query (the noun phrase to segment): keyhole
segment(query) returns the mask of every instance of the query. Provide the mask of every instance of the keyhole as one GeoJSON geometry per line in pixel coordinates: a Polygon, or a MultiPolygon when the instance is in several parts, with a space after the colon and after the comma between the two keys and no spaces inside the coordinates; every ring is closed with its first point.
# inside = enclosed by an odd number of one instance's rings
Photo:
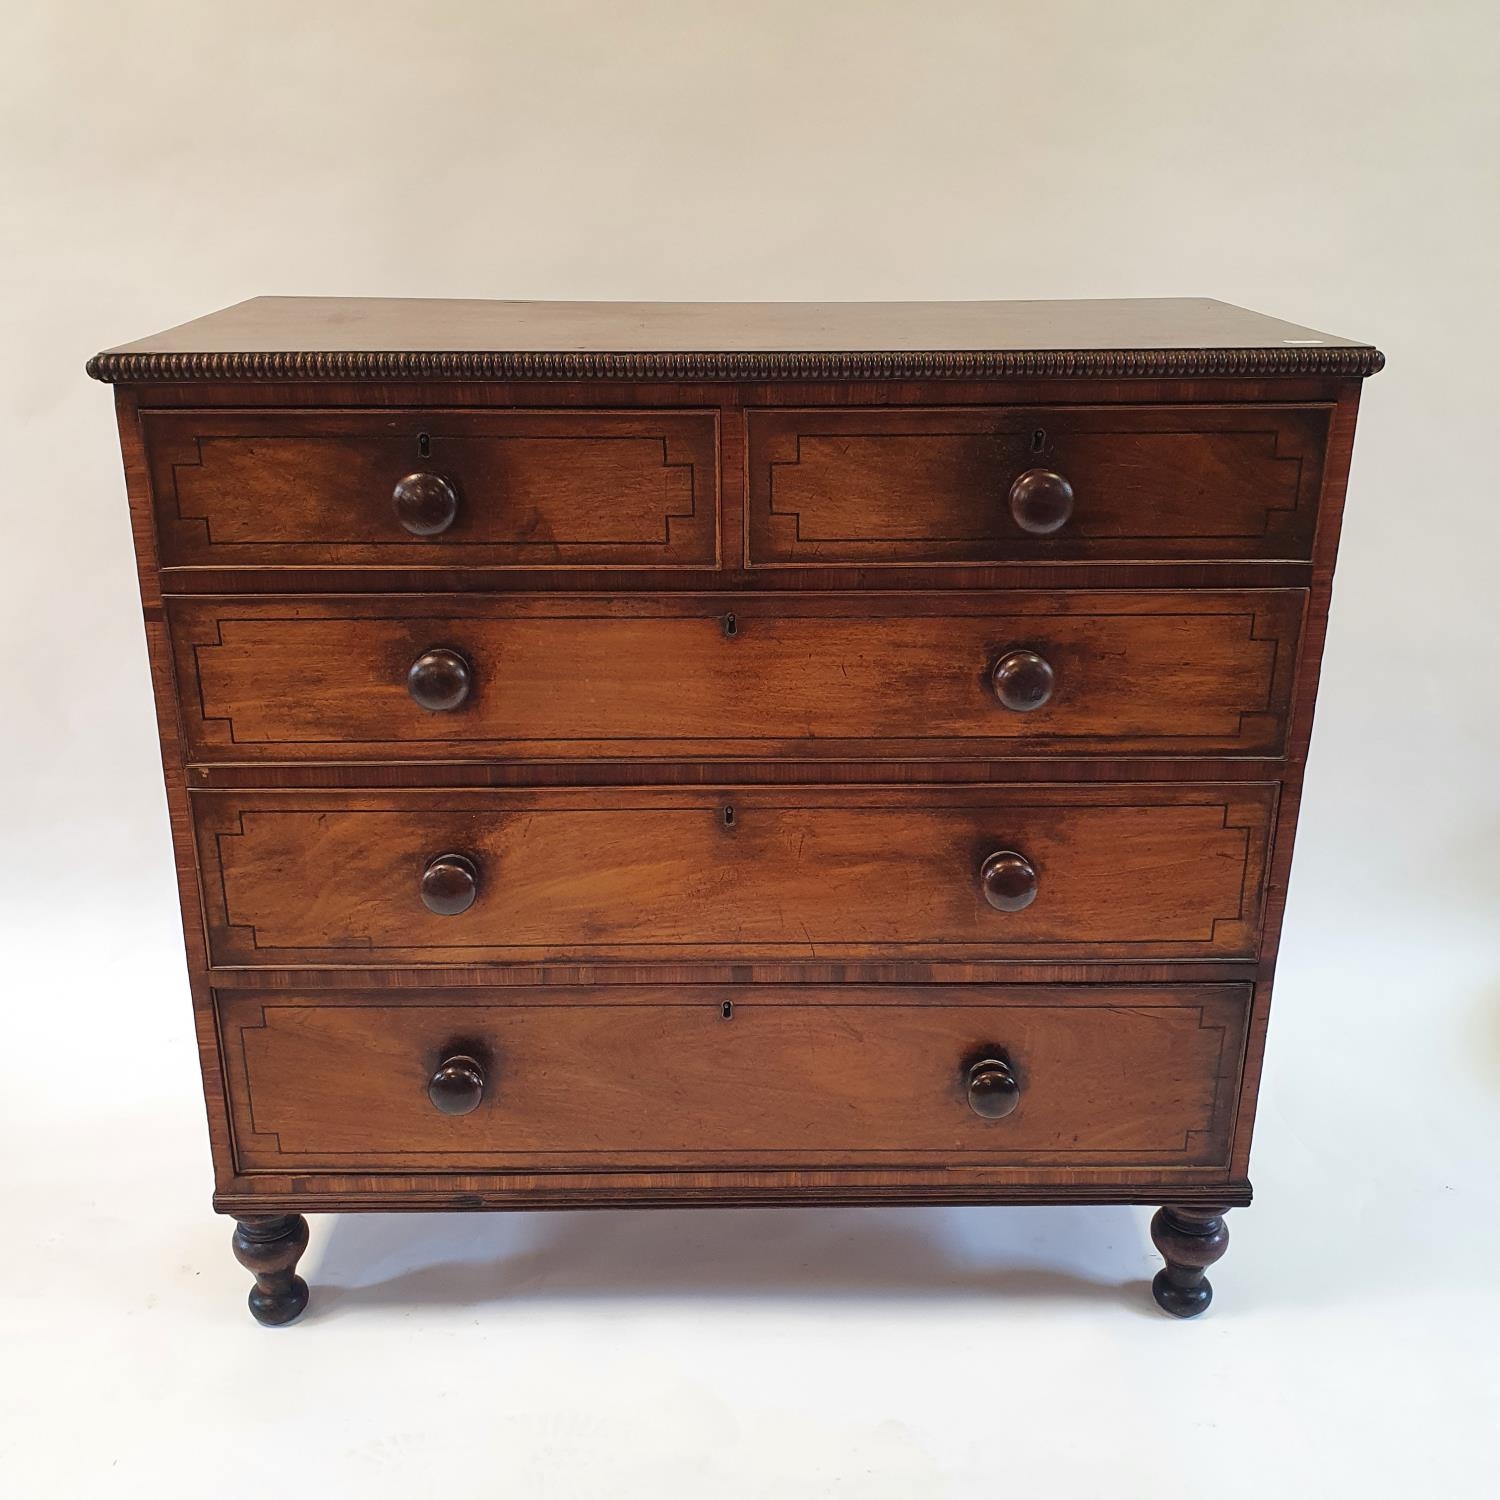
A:
{"type": "Polygon", "coordinates": [[[723,624],[724,633],[726,637],[734,637],[737,633],[737,622],[735,614],[731,612],[724,617],[723,624]]]}
{"type": "Polygon", "coordinates": [[[721,1010],[721,1015],[724,1020],[732,1019],[733,1013],[733,1003],[727,1000],[722,1003],[721,1010]]]}
{"type": "Polygon", "coordinates": [[[1040,454],[1044,449],[1046,442],[1046,434],[1045,429],[1038,428],[1033,432],[1031,440],[1031,453],[1040,454]]]}
{"type": "Polygon", "coordinates": [[[431,449],[431,444],[430,435],[424,432],[418,434],[417,442],[418,452],[418,456],[425,459],[430,457],[431,449]]]}
{"type": "Polygon", "coordinates": [[[723,807],[723,820],[725,828],[732,828],[735,824],[735,811],[732,805],[723,807]]]}

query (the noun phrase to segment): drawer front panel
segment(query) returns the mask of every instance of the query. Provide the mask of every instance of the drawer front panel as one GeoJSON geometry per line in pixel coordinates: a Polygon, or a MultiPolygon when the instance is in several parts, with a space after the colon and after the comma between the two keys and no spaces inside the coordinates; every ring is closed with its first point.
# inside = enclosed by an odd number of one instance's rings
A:
{"type": "Polygon", "coordinates": [[[729,595],[676,599],[438,597],[346,599],[176,599],[169,607],[191,756],[195,760],[343,759],[915,758],[945,755],[1278,754],[1283,744],[1304,596],[1300,590],[1136,593],[1063,592],[788,599],[729,595]],[[468,693],[457,707],[434,712],[413,701],[408,679],[412,664],[434,648],[456,651],[469,666],[468,693]],[[1047,695],[1039,706],[1018,705],[1000,678],[1035,655],[1047,695]]]}
{"type": "Polygon", "coordinates": [[[196,793],[194,799],[211,954],[223,966],[632,960],[901,958],[921,960],[1250,958],[1257,948],[1275,785],[1114,785],[1009,788],[430,791],[402,792],[196,793]]]}
{"type": "Polygon", "coordinates": [[[1093,408],[762,410],[748,413],[748,556],[752,565],[1038,562],[1082,560],[1309,559],[1331,407],[1164,407],[1093,408]],[[1071,489],[1071,515],[1046,534],[1025,530],[1018,516],[1049,526],[1061,516],[1046,496],[1012,502],[1012,489],[1022,475],[1061,475],[1071,489]]]}
{"type": "Polygon", "coordinates": [[[353,565],[399,567],[453,565],[510,568],[613,567],[713,567],[717,559],[718,428],[713,412],[392,412],[153,413],[143,418],[163,566],[278,566],[353,565]],[[396,486],[414,474],[424,481],[404,489],[398,510],[396,486]]]}
{"type": "Polygon", "coordinates": [[[925,987],[920,991],[837,986],[808,1004],[809,991],[773,988],[516,990],[499,999],[441,993],[398,995],[217,994],[240,1169],[412,1169],[445,1171],[652,1166],[815,1165],[1214,1166],[1225,1162],[1245,1036],[1248,986],[1125,987],[925,987]],[[998,1119],[976,1114],[970,1071],[980,1059],[1003,1063],[1011,1110],[998,1119]],[[428,1097],[434,1073],[461,1056],[465,1093],[449,1100],[467,1113],[444,1113],[428,1097]]]}

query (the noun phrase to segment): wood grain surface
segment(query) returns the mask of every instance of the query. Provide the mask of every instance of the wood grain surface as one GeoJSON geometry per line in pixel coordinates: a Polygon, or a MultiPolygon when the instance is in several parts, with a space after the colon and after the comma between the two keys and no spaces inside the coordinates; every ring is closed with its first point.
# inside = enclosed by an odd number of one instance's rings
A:
{"type": "Polygon", "coordinates": [[[1028,754],[1277,754],[1283,745],[1304,597],[1299,591],[1016,592],[1000,594],[769,598],[751,595],[534,598],[507,596],[177,599],[169,605],[186,728],[193,761],[547,759],[907,758],[1028,754]],[[458,652],[472,669],[473,687],[457,712],[427,712],[411,699],[406,677],[413,662],[436,647],[458,652]],[[1041,654],[1056,677],[1048,702],[1026,713],[1004,709],[991,681],[995,664],[1018,647],[1041,654]]]}
{"type": "Polygon", "coordinates": [[[506,568],[709,566],[718,561],[717,414],[713,412],[546,412],[396,411],[361,413],[317,411],[155,414],[144,422],[163,561],[168,566],[247,566],[348,565],[390,568],[452,564],[506,568]],[[393,498],[397,484],[415,472],[440,477],[457,496],[454,520],[435,534],[417,536],[403,525],[393,498]]]}
{"type": "Polygon", "coordinates": [[[1028,788],[439,791],[395,793],[197,794],[195,803],[211,951],[220,966],[599,960],[949,958],[1249,958],[1256,952],[1275,785],[1165,787],[1133,785],[1028,788]],[[433,857],[461,853],[479,869],[478,899],[459,916],[437,916],[421,903],[422,874],[433,857]],[[991,853],[1022,853],[1038,872],[1039,895],[1024,911],[996,911],[984,898],[980,870],[991,853]]]}
{"type": "Polygon", "coordinates": [[[114,380],[172,820],[219,1207],[251,1221],[317,1209],[853,1202],[1156,1202],[1208,1217],[1249,1200],[1248,1154],[1362,374],[1380,368],[1378,351],[1207,302],[870,308],[615,308],[267,299],[103,357],[94,372],[114,380]],[[413,659],[434,647],[467,652],[473,681],[454,710],[421,710],[404,683],[413,659]],[[486,1051],[485,1098],[470,1114],[444,1115],[428,1099],[432,1071],[463,1044],[486,1051]],[[964,1099],[964,1067],[983,1051],[1005,1052],[1023,1090],[1014,1114],[982,1120],[964,1099]],[[1009,489],[1032,468],[1066,479],[1072,512],[1044,537],[1017,525],[1009,489]],[[995,698],[993,668],[1009,650],[1031,651],[1054,672],[1045,704],[1021,713],[995,698]],[[1010,912],[986,902],[979,871],[1007,848],[1036,870],[1036,899],[1010,912]],[[440,856],[474,862],[474,900],[437,878],[423,875],[440,856]],[[426,474],[403,507],[397,484],[426,474]]]}
{"type": "Polygon", "coordinates": [[[748,413],[748,552],[750,564],[887,564],[987,562],[1029,558],[1109,561],[1143,558],[1306,559],[1309,555],[1330,412],[1328,407],[1157,407],[1026,407],[991,409],[756,410],[748,413]],[[1020,525],[1009,497],[1017,481],[1036,472],[1065,478],[1074,495],[1069,518],[1043,536],[1020,525]]]}
{"type": "Polygon", "coordinates": [[[118,381],[298,374],[385,377],[616,376],[643,379],[711,373],[750,379],[809,374],[980,373],[1220,375],[1314,372],[1361,377],[1382,368],[1383,358],[1373,347],[1205,298],[1067,301],[832,303],[632,303],[259,297],[94,357],[88,370],[99,379],[118,381]]]}
{"type": "Polygon", "coordinates": [[[610,1006],[589,990],[519,991],[497,1004],[434,995],[417,1005],[371,999],[220,994],[241,1168],[452,1170],[720,1165],[983,1164],[1120,1168],[1224,1165],[1248,1001],[1244,986],[1004,991],[954,987],[918,995],[840,987],[839,997],[805,1005],[796,990],[671,991],[610,1006]],[[964,1093],[969,1063],[991,1053],[1005,1058],[1021,1084],[1018,1106],[1001,1120],[976,1115],[964,1093]],[[455,1052],[479,1060],[485,1080],[483,1101],[468,1114],[444,1114],[427,1097],[429,1077],[455,1052]]]}

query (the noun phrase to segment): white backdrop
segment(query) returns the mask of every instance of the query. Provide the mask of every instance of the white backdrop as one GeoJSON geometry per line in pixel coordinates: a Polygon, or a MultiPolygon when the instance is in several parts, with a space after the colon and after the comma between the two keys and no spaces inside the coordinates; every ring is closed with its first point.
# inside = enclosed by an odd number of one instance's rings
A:
{"type": "Polygon", "coordinates": [[[1188,1492],[1487,1495],[1500,1328],[1500,986],[1497,906],[1497,311],[1489,283],[1500,229],[1500,7],[1474,3],[847,3],[163,3],[6,0],[7,86],[0,94],[3,734],[0,744],[0,1201],[0,1299],[12,1357],[0,1363],[0,1464],[19,1494],[240,1494],[320,1482],[377,1497],[445,1473],[444,1494],[746,1495],[966,1495],[988,1484],[1051,1496],[1188,1492]],[[88,353],[260,292],[595,298],[863,299],[1211,295],[1382,346],[1390,368],[1367,384],[1278,988],[1255,1163],[1258,1205],[1237,1215],[1209,1317],[1181,1326],[1148,1312],[1146,1213],[1127,1209],[314,1221],[314,1313],[292,1332],[256,1329],[210,1191],[146,667],[109,395],[82,375],[88,353]]]}

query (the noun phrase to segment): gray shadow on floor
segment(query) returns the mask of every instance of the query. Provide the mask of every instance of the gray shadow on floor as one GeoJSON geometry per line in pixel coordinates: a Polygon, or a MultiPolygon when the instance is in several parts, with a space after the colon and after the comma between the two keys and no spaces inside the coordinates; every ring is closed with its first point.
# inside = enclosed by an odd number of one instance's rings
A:
{"type": "Polygon", "coordinates": [[[481,1306],[556,1298],[702,1298],[806,1300],[975,1298],[1116,1302],[1157,1318],[1145,1279],[1117,1279],[1121,1268],[1138,1268],[1151,1246],[1135,1210],[1124,1206],[1030,1207],[1020,1209],[954,1208],[667,1210],[438,1214],[353,1214],[313,1219],[313,1247],[303,1270],[313,1288],[309,1320],[370,1307],[481,1306]]]}

